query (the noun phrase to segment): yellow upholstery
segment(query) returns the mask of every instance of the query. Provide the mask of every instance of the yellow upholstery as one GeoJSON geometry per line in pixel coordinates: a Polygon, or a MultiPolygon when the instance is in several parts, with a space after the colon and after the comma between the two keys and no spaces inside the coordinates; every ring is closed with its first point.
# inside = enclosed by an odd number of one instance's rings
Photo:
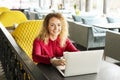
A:
{"type": "Polygon", "coordinates": [[[23,15],[25,14],[20,11],[6,11],[8,12],[3,12],[0,16],[0,21],[5,27],[9,27],[15,25],[13,24],[18,24],[22,22],[27,21],[27,19],[25,15],[23,15]]]}
{"type": "Polygon", "coordinates": [[[41,20],[29,20],[27,21],[22,23],[18,25],[18,26],[12,33],[13,36],[18,44],[28,55],[32,60],[32,47],[33,49],[32,45],[33,47],[33,42],[35,38],[38,34],[41,28],[40,28],[42,24],[43,21],[41,20]]]}
{"type": "Polygon", "coordinates": [[[10,9],[6,7],[0,7],[0,14],[3,12],[10,11],[10,9]]]}

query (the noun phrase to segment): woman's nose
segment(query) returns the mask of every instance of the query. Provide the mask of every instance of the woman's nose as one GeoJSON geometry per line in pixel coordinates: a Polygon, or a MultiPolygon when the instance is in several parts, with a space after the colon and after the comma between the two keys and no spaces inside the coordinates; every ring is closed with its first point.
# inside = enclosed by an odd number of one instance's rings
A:
{"type": "Polygon", "coordinates": [[[55,30],[59,29],[57,28],[59,27],[55,25],[55,30]]]}

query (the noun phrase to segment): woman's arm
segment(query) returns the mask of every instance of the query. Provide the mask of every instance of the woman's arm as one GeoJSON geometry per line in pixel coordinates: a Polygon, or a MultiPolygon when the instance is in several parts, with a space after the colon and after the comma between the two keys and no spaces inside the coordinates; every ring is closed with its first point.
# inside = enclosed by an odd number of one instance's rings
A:
{"type": "Polygon", "coordinates": [[[46,53],[45,50],[41,50],[42,48],[41,43],[40,45],[40,40],[35,39],[33,43],[33,47],[32,58],[34,62],[41,63],[50,64],[50,57],[51,59],[50,55],[46,55],[50,53],[46,53]]]}

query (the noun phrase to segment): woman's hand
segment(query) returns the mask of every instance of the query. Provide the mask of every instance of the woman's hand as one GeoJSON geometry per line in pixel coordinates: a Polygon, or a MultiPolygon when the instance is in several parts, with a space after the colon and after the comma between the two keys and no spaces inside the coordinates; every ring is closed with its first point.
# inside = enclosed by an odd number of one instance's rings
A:
{"type": "Polygon", "coordinates": [[[52,58],[51,60],[50,58],[50,62],[55,66],[64,66],[65,64],[65,59],[52,58]]]}

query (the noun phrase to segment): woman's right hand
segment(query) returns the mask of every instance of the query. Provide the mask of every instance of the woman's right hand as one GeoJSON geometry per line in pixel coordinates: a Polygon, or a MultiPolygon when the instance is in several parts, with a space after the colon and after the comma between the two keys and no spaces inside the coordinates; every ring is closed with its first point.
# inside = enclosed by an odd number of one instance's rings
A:
{"type": "Polygon", "coordinates": [[[50,62],[55,66],[64,66],[65,64],[65,59],[52,58],[51,57],[50,62]]]}

